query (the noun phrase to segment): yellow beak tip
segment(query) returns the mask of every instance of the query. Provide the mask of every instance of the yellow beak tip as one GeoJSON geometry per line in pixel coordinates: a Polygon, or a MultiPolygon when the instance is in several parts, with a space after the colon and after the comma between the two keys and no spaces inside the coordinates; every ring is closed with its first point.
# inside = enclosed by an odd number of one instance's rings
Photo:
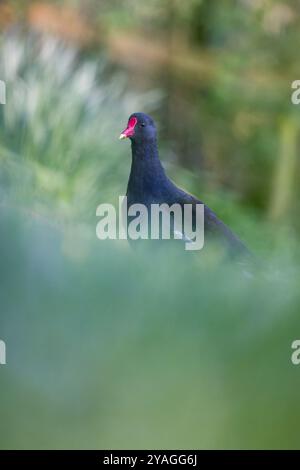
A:
{"type": "Polygon", "coordinates": [[[126,137],[126,135],[122,133],[119,138],[121,140],[125,139],[126,137]]]}

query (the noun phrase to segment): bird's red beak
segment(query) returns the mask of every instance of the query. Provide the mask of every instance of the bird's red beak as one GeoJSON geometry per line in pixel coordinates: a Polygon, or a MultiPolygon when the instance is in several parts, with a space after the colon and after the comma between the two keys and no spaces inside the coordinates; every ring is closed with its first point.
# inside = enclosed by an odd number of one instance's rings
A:
{"type": "Polygon", "coordinates": [[[134,129],[137,123],[137,118],[133,117],[131,117],[128,122],[127,128],[122,132],[119,138],[122,139],[124,139],[130,137],[134,135],[134,129]]]}

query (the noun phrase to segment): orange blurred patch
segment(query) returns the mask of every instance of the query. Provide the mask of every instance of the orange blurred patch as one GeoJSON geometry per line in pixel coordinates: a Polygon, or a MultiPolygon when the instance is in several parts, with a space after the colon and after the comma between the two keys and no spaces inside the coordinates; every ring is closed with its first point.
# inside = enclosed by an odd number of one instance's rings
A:
{"type": "Polygon", "coordinates": [[[93,45],[99,41],[99,36],[97,33],[95,28],[74,9],[67,7],[48,4],[50,3],[38,3],[30,6],[28,10],[27,16],[29,24],[36,29],[58,36],[69,42],[76,43],[79,45],[84,47],[93,45]]]}
{"type": "Polygon", "coordinates": [[[7,4],[0,4],[0,29],[4,29],[13,23],[16,19],[16,13],[12,6],[7,4]]]}

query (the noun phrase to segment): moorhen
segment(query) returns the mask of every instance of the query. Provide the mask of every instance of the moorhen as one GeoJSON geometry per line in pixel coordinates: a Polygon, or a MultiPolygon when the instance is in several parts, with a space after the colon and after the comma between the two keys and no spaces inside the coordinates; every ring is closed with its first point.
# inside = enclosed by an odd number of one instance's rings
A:
{"type": "Polygon", "coordinates": [[[157,133],[155,124],[153,120],[149,115],[140,112],[132,114],[129,118],[126,129],[120,134],[120,139],[128,138],[131,140],[132,156],[132,161],[127,190],[127,206],[128,208],[133,204],[139,203],[149,207],[153,204],[160,204],[165,203],[170,206],[176,203],[183,207],[184,204],[192,204],[194,210],[197,204],[204,204],[204,226],[205,240],[211,236],[224,244],[231,255],[248,255],[252,256],[244,244],[216,215],[211,209],[195,197],[176,186],[167,176],[159,158],[159,154],[157,144],[157,133]]]}

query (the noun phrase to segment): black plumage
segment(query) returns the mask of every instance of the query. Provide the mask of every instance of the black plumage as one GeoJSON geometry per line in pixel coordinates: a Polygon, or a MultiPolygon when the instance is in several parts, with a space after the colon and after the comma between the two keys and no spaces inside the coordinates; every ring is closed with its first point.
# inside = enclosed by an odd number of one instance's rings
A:
{"type": "Polygon", "coordinates": [[[221,221],[211,209],[195,197],[176,186],[167,176],[159,158],[159,154],[157,144],[157,136],[155,124],[151,117],[143,113],[135,113],[130,116],[127,127],[120,137],[121,138],[129,137],[131,141],[132,153],[132,159],[130,175],[127,190],[127,197],[128,207],[133,204],[140,203],[148,207],[152,204],[160,204],[165,203],[169,205],[176,203],[182,206],[185,204],[192,204],[194,209],[198,203],[204,204],[204,220],[205,240],[212,237],[220,241],[227,247],[230,254],[246,255],[250,254],[243,242],[232,232],[230,228],[221,221]]]}

